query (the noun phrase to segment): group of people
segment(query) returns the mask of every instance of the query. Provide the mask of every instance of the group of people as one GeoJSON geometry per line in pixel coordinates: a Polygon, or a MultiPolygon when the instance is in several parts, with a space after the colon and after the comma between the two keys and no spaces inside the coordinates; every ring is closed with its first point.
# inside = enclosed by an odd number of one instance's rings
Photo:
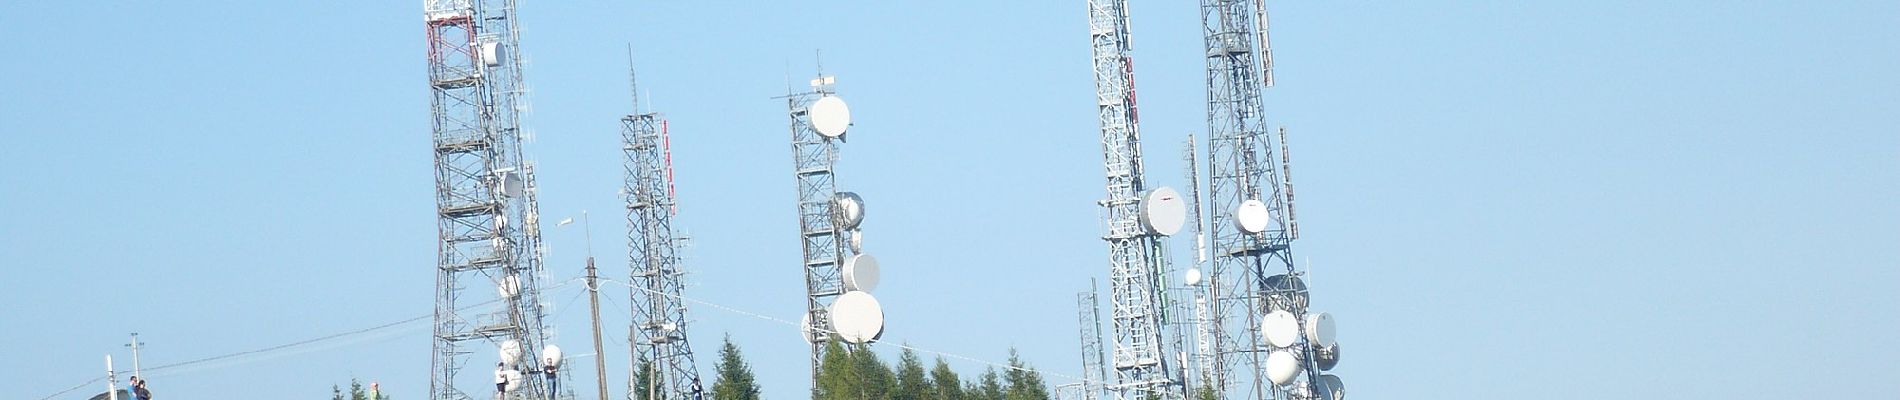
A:
{"type": "Polygon", "coordinates": [[[133,400],[151,400],[151,392],[147,389],[145,380],[137,376],[130,377],[128,385],[129,387],[128,391],[131,395],[133,400]]]}

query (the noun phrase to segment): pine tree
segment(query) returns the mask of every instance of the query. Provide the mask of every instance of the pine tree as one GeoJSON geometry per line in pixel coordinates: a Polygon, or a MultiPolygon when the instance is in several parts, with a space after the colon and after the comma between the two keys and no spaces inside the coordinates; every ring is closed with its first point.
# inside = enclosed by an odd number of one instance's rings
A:
{"type": "Polygon", "coordinates": [[[654,372],[652,363],[643,357],[637,360],[637,365],[636,370],[639,371],[635,374],[632,398],[638,400],[648,400],[652,390],[654,372]]]}
{"type": "Polygon", "coordinates": [[[814,400],[856,400],[860,398],[857,388],[857,375],[853,361],[847,353],[844,347],[836,340],[831,340],[826,342],[821,355],[818,375],[813,395],[814,400]]]}
{"type": "Polygon", "coordinates": [[[932,394],[932,400],[964,400],[964,391],[958,376],[947,364],[943,358],[940,356],[935,359],[935,364],[931,370],[930,383],[932,394]]]}
{"type": "Polygon", "coordinates": [[[1211,385],[1205,384],[1197,389],[1195,396],[1197,400],[1219,400],[1217,395],[1211,385]]]}
{"type": "Polygon", "coordinates": [[[971,398],[970,400],[1006,400],[1006,391],[994,367],[988,367],[983,375],[981,375],[978,383],[974,383],[973,386],[966,389],[966,399],[971,398]]]}
{"type": "Polygon", "coordinates": [[[906,348],[900,353],[896,374],[897,386],[893,398],[899,400],[936,400],[931,390],[931,386],[923,366],[913,350],[906,348]]]}
{"type": "Polygon", "coordinates": [[[353,378],[350,386],[351,388],[349,392],[351,400],[369,400],[363,387],[358,380],[353,378]]]}
{"type": "Polygon", "coordinates": [[[741,351],[731,340],[730,335],[727,335],[719,353],[720,358],[716,366],[717,376],[711,391],[713,400],[759,400],[761,391],[748,364],[744,361],[741,351]]]}
{"type": "Polygon", "coordinates": [[[1005,373],[1007,383],[1006,400],[1049,400],[1049,394],[1040,373],[1022,362],[1016,349],[1010,348],[1009,362],[1010,369],[1005,373]]]}
{"type": "Polygon", "coordinates": [[[858,344],[852,346],[850,353],[860,378],[859,382],[862,392],[860,399],[869,400],[882,400],[891,399],[897,387],[896,377],[892,370],[878,358],[877,354],[871,350],[868,344],[858,344]]]}

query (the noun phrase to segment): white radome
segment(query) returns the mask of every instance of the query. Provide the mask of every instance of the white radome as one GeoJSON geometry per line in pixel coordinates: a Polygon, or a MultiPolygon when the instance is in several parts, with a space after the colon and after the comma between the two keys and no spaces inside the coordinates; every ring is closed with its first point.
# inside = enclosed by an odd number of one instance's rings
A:
{"type": "Polygon", "coordinates": [[[546,345],[542,351],[543,363],[545,365],[552,365],[559,367],[564,361],[560,348],[555,345],[546,345]]]}
{"type": "Polygon", "coordinates": [[[1185,201],[1177,191],[1165,186],[1151,190],[1143,195],[1141,200],[1139,218],[1149,232],[1167,236],[1171,236],[1179,232],[1187,218],[1187,206],[1185,201]]]}
{"type": "Polygon", "coordinates": [[[501,343],[498,350],[501,361],[508,365],[514,365],[519,362],[522,355],[523,350],[519,341],[511,339],[501,343]]]}
{"type": "Polygon", "coordinates": [[[1305,327],[1308,340],[1313,342],[1320,347],[1327,347],[1333,345],[1336,338],[1336,331],[1334,319],[1329,313],[1321,312],[1310,313],[1306,316],[1305,327]]]}
{"type": "Polygon", "coordinates": [[[883,328],[884,318],[880,303],[871,294],[860,291],[850,291],[838,297],[832,304],[830,314],[833,330],[845,342],[855,344],[867,343],[879,336],[883,328]]]}
{"type": "Polygon", "coordinates": [[[1295,377],[1304,370],[1299,359],[1292,351],[1285,349],[1272,351],[1266,361],[1266,367],[1268,378],[1277,385],[1285,386],[1293,381],[1295,377]]]}
{"type": "Polygon", "coordinates": [[[1184,274],[1184,283],[1190,286],[1195,286],[1199,285],[1203,277],[1200,269],[1196,268],[1189,268],[1184,274]]]}
{"type": "Polygon", "coordinates": [[[846,240],[848,246],[853,253],[863,253],[862,244],[862,231],[854,229],[846,232],[847,239],[846,240]]]}
{"type": "Polygon", "coordinates": [[[863,221],[865,214],[864,202],[860,196],[852,192],[838,192],[833,199],[834,211],[836,215],[836,222],[841,229],[849,230],[856,229],[863,221]]]}
{"type": "Polygon", "coordinates": [[[1246,200],[1239,205],[1234,213],[1237,228],[1245,233],[1260,233],[1266,230],[1270,222],[1270,217],[1266,205],[1258,200],[1246,200]]]}
{"type": "Polygon", "coordinates": [[[871,292],[876,288],[880,277],[880,269],[877,260],[868,254],[857,254],[846,259],[842,274],[842,279],[847,290],[871,292]]]}
{"type": "Polygon", "coordinates": [[[824,96],[812,104],[808,109],[810,125],[814,131],[827,138],[838,138],[845,134],[851,123],[851,117],[849,108],[843,100],[836,96],[824,96]]]}
{"type": "Polygon", "coordinates": [[[1263,337],[1275,347],[1283,348],[1294,345],[1300,334],[1299,321],[1293,314],[1283,310],[1276,310],[1263,317],[1261,329],[1263,337]]]}

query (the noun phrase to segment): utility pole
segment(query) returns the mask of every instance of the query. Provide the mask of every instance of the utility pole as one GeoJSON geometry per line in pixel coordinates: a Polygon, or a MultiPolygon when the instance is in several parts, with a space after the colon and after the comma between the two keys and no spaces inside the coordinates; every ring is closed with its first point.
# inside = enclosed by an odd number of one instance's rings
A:
{"type": "Polygon", "coordinates": [[[140,368],[139,345],[143,344],[138,341],[138,333],[135,332],[130,334],[131,336],[131,343],[126,345],[131,348],[132,353],[134,360],[134,365],[133,376],[136,377],[142,375],[140,368]]]}
{"type": "Polygon", "coordinates": [[[105,358],[107,368],[108,378],[107,380],[108,386],[107,396],[108,400],[118,400],[116,393],[116,375],[114,371],[111,357],[108,353],[105,358]]]}
{"type": "Polygon", "coordinates": [[[592,326],[593,342],[595,353],[599,400],[608,400],[607,385],[605,381],[604,357],[598,297],[597,271],[591,251],[591,227],[587,217],[587,213],[583,210],[583,217],[584,229],[587,230],[588,250],[589,254],[586,260],[586,284],[590,293],[590,306],[592,317],[592,326]]]}

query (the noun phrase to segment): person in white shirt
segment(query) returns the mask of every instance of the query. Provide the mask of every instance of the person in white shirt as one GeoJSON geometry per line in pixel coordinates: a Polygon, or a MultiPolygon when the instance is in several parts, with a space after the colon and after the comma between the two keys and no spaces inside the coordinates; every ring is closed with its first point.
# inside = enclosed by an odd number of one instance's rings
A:
{"type": "Polygon", "coordinates": [[[507,376],[504,369],[504,363],[498,361],[495,376],[497,399],[500,399],[505,397],[507,383],[507,376]]]}

